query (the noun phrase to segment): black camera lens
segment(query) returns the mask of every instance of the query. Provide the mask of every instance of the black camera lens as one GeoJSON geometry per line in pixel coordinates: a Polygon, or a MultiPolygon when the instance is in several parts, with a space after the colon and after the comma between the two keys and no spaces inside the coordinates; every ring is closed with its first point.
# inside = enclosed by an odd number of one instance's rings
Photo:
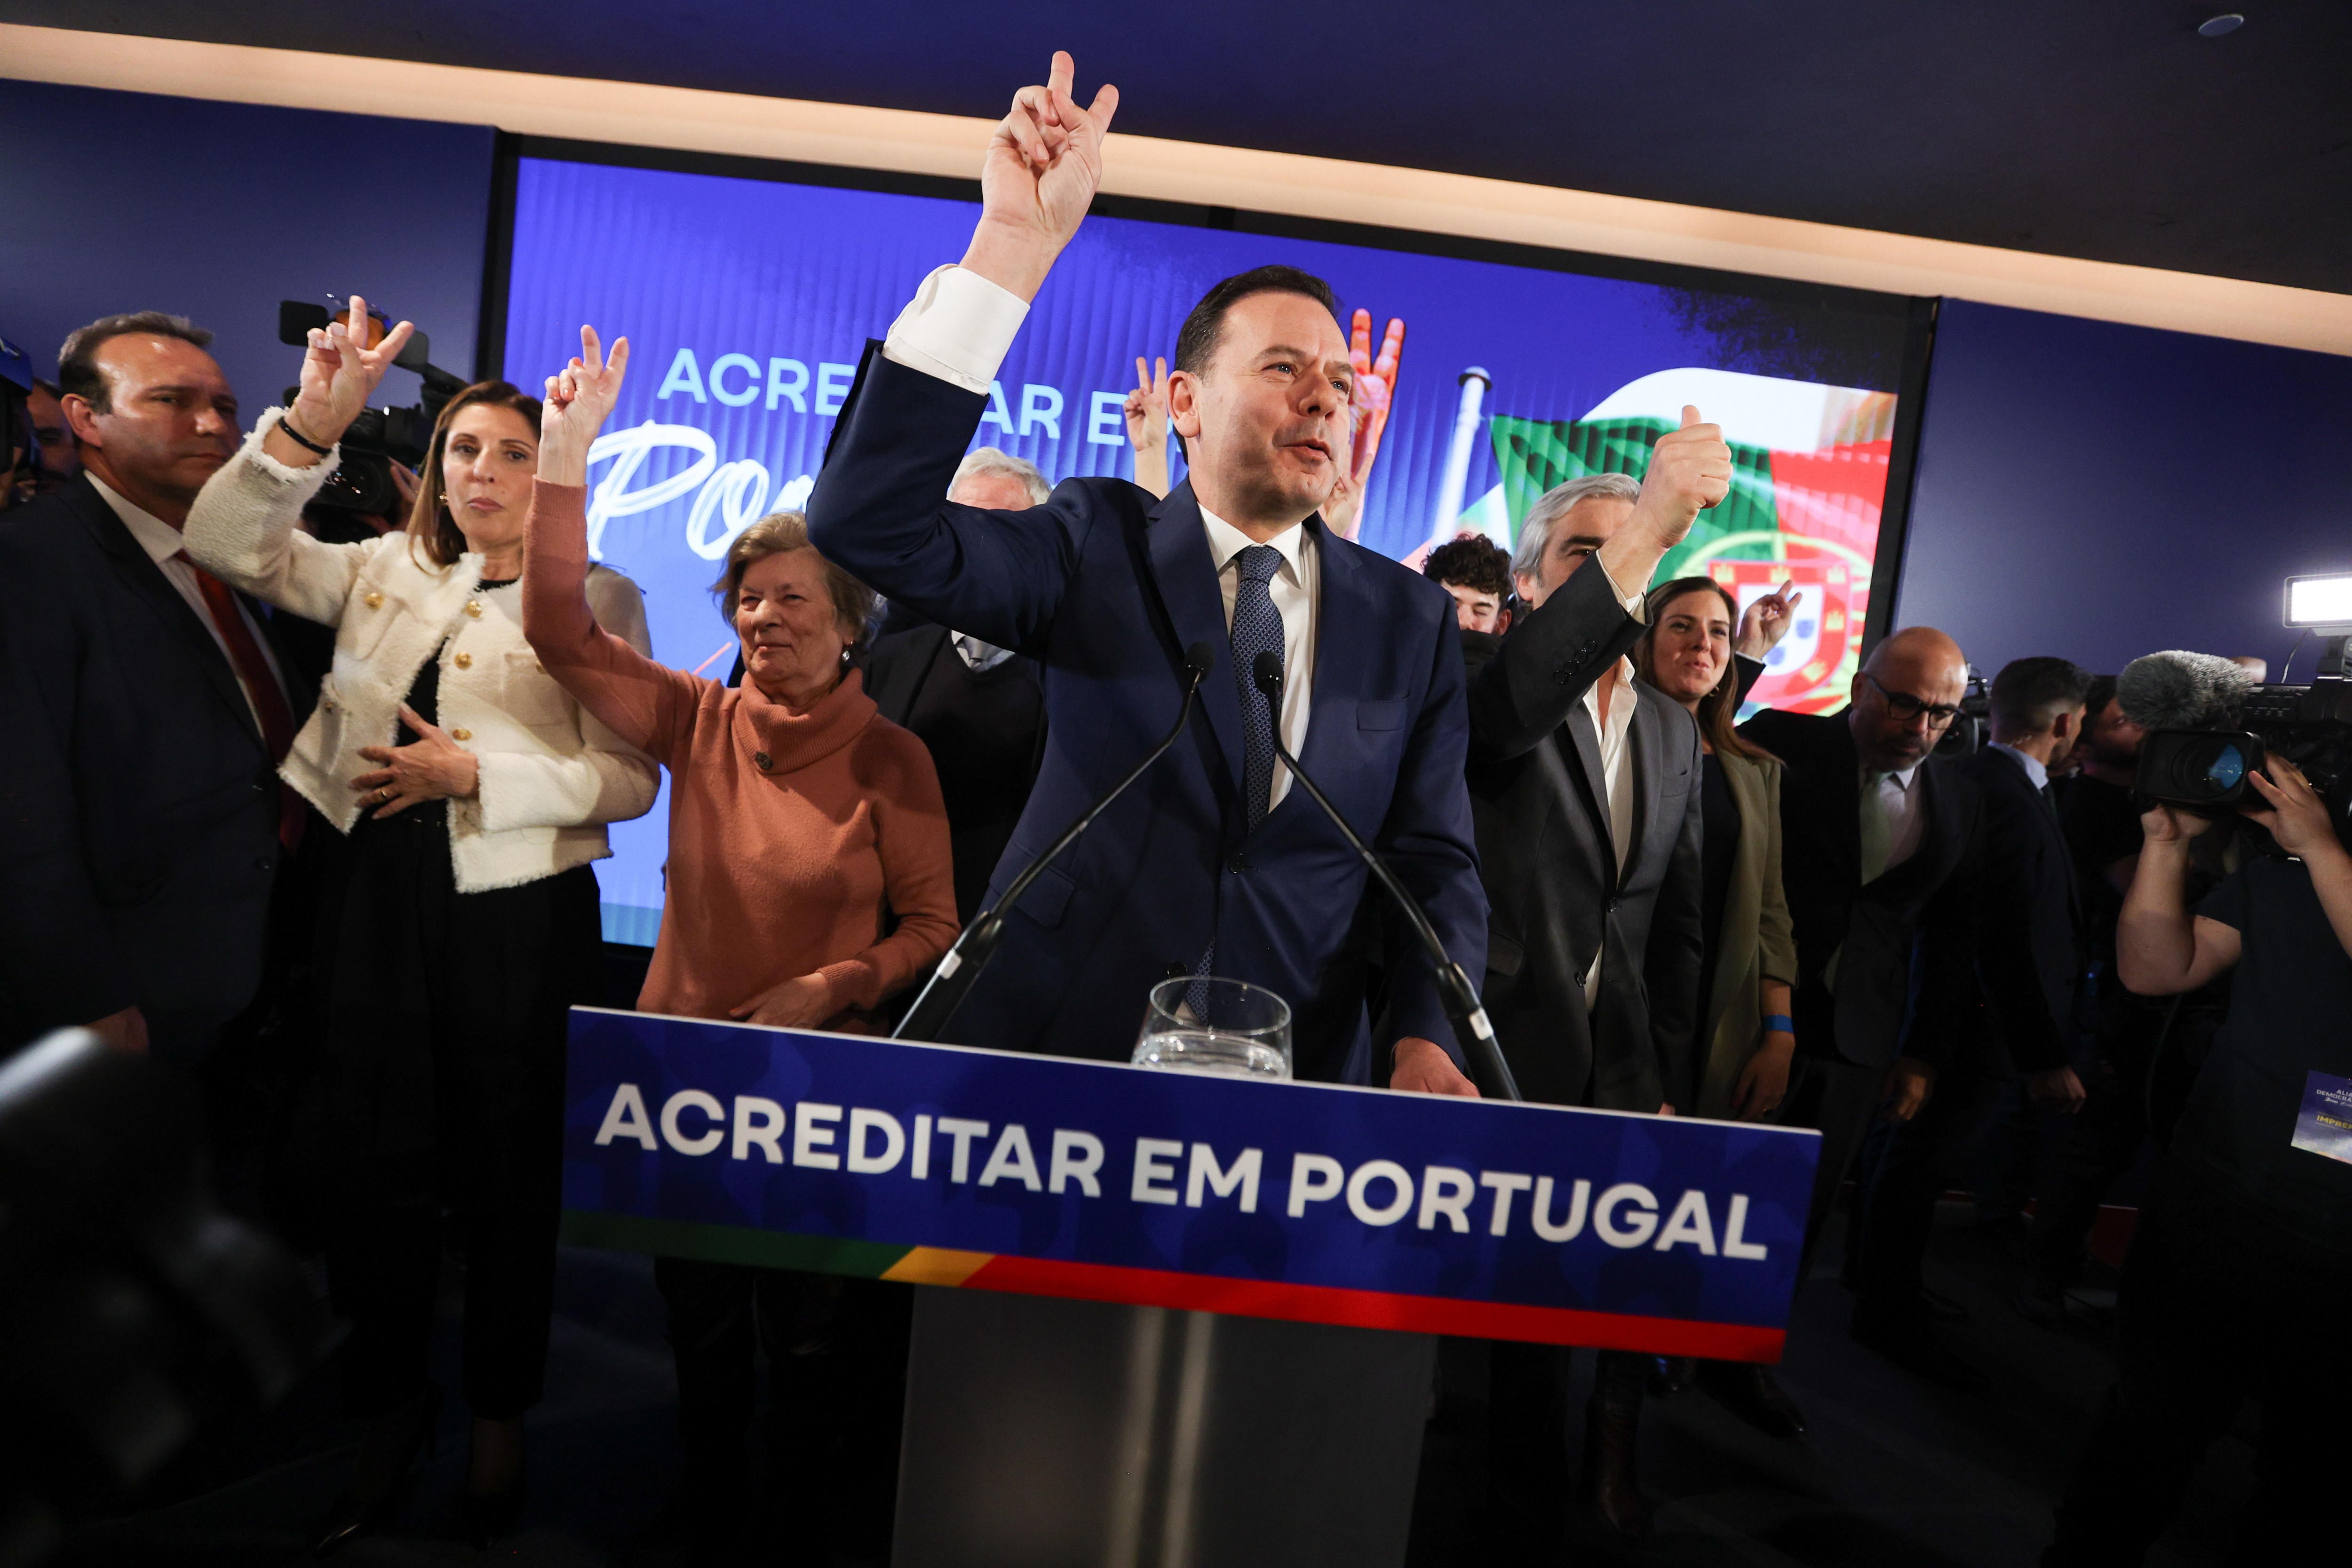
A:
{"type": "Polygon", "coordinates": [[[2152,731],[2144,742],[2138,771],[2138,788],[2152,798],[2189,805],[2231,805],[2247,798],[2252,792],[2247,775],[2262,768],[2266,751],[2260,738],[2242,731],[2152,731]]]}
{"type": "Polygon", "coordinates": [[[2241,788],[2248,771],[2243,752],[2233,743],[2224,742],[2216,748],[2204,771],[2203,781],[2219,795],[2241,788]]]}

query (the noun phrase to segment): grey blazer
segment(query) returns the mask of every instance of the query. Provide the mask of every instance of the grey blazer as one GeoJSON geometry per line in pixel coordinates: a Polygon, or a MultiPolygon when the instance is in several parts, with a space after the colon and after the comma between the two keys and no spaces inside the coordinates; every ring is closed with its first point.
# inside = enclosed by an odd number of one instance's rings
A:
{"type": "Polygon", "coordinates": [[[1636,680],[1627,693],[1637,702],[1627,741],[1637,789],[1633,837],[1621,875],[1609,831],[1597,735],[1581,700],[1591,683],[1640,633],[1598,571],[1580,572],[1503,638],[1497,651],[1472,673],[1469,785],[1484,881],[1491,906],[1485,1003],[1523,1093],[1531,1100],[1647,1112],[1690,1105],[1702,952],[1700,869],[1700,753],[1696,722],[1679,705],[1636,680]],[[1597,952],[1603,962],[1595,1005],[1585,1008],[1581,981],[1597,952]]]}
{"type": "Polygon", "coordinates": [[[1795,986],[1798,978],[1795,940],[1781,880],[1780,763],[1771,757],[1746,758],[1718,751],[1716,758],[1740,819],[1740,833],[1720,928],[1715,934],[1717,965],[1698,1037],[1701,1046],[1695,1113],[1704,1117],[1731,1118],[1731,1096],[1741,1072],[1762,1039],[1761,983],[1768,978],[1795,986]]]}

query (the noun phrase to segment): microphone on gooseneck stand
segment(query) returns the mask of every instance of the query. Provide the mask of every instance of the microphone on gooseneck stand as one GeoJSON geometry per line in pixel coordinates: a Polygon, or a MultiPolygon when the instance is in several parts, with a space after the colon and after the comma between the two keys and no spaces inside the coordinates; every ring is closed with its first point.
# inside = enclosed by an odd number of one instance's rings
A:
{"type": "Polygon", "coordinates": [[[977,917],[951,946],[890,1037],[921,1041],[935,1040],[992,957],[1002,939],[1005,921],[1037,876],[1076,841],[1098,816],[1177,742],[1190,721],[1201,683],[1213,665],[1213,649],[1204,639],[1185,649],[1183,659],[1184,695],[1175,724],[1134,768],[1066,828],[1056,840],[1022,871],[992,907],[977,917]]]}
{"type": "Polygon", "coordinates": [[[1459,964],[1449,954],[1420,905],[1385,861],[1365,843],[1282,743],[1280,725],[1284,675],[1281,655],[1270,649],[1257,654],[1253,669],[1255,685],[1268,700],[1275,753],[1330,819],[1407,918],[1433,965],[1455,1037],[1483,1081],[1481,1089],[1488,1097],[1515,1101],[1523,1100],[1474,985],[1459,964]]]}

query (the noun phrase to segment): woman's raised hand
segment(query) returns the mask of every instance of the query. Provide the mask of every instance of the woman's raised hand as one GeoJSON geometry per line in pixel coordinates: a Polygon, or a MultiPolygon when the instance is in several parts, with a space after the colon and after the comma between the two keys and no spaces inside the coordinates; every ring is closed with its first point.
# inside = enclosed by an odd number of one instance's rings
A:
{"type": "Polygon", "coordinates": [[[616,403],[630,352],[626,337],[615,339],[607,356],[593,327],[583,325],[581,331],[582,351],[560,374],[546,378],[538,477],[550,483],[574,486],[585,484],[588,451],[602,425],[616,403]]]}
{"type": "Polygon", "coordinates": [[[300,434],[319,445],[332,446],[369,403],[373,394],[415,331],[412,322],[403,321],[371,345],[364,340],[374,333],[364,299],[355,294],[349,299],[347,314],[310,331],[296,396],[289,414],[300,434]]]}

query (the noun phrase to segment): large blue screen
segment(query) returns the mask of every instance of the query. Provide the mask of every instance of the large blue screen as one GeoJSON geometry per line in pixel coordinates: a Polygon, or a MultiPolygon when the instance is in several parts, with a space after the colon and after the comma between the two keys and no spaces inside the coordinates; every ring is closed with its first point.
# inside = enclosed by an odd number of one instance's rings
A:
{"type": "MultiPolygon", "coordinates": [[[[1376,343],[1391,317],[1407,326],[1391,415],[1359,524],[1360,542],[1403,560],[1464,530],[1508,544],[1530,501],[1552,484],[1592,470],[1642,471],[1649,444],[1693,402],[1734,442],[1739,480],[1665,571],[1711,573],[1747,597],[1790,575],[1808,588],[1801,620],[1757,694],[1783,707],[1837,703],[1857,653],[1886,477],[1905,330],[1904,301],[1880,297],[1807,297],[1770,284],[1686,287],[1352,245],[1099,216],[1090,217],[1041,292],[975,440],[1031,458],[1051,479],[1132,473],[1119,408],[1139,355],[1168,355],[1185,311],[1218,279],[1274,260],[1327,277],[1347,307],[1372,311],[1376,343]]],[[[960,258],[978,211],[972,202],[528,157],[519,166],[504,365],[529,390],[575,352],[583,321],[633,342],[629,380],[592,465],[592,543],[645,590],[656,658],[724,678],[734,645],[707,591],[732,534],[768,510],[796,507],[806,494],[866,341],[881,334],[929,268],[960,258]]],[[[658,928],[667,795],[648,816],[614,829],[614,858],[599,865],[609,939],[649,944],[658,928]]]]}

